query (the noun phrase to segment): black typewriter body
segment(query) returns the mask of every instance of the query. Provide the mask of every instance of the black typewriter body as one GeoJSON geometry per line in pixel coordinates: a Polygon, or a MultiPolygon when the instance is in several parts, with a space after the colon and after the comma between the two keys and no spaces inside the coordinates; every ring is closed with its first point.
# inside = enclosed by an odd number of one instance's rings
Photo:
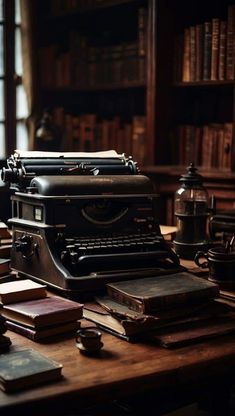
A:
{"type": "Polygon", "coordinates": [[[161,234],[157,218],[158,196],[154,194],[151,182],[147,177],[139,174],[128,174],[111,175],[102,174],[98,175],[41,175],[35,176],[24,190],[20,188],[12,197],[12,218],[8,221],[12,224],[13,242],[11,258],[11,267],[21,275],[34,279],[62,292],[68,297],[99,292],[105,288],[105,284],[114,281],[173,272],[180,268],[178,258],[169,248],[161,234]]]}

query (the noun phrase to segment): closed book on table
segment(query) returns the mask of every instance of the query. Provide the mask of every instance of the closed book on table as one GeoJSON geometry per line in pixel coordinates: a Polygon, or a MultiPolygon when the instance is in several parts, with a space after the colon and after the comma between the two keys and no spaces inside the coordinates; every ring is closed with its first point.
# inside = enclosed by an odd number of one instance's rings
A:
{"type": "Polygon", "coordinates": [[[10,259],[2,258],[0,258],[0,275],[4,275],[8,273],[9,273],[10,269],[10,259]]]}
{"type": "Polygon", "coordinates": [[[12,351],[0,355],[0,388],[7,392],[11,392],[23,389],[28,387],[30,388],[35,385],[44,383],[61,378],[62,364],[59,363],[47,357],[32,349],[23,349],[25,350],[12,351]]]}
{"type": "Polygon", "coordinates": [[[73,320],[77,320],[82,318],[82,309],[83,305],[79,303],[66,299],[61,298],[59,297],[53,296],[40,299],[23,302],[20,302],[3,306],[1,314],[7,319],[28,326],[37,328],[40,327],[58,324],[58,323],[69,322],[73,320]]]}
{"type": "Polygon", "coordinates": [[[6,304],[23,301],[42,298],[47,297],[46,286],[35,282],[29,279],[21,280],[16,280],[4,283],[0,283],[0,301],[2,304],[6,304]]]}
{"type": "Polygon", "coordinates": [[[187,272],[181,272],[175,274],[138,279],[129,281],[117,282],[106,284],[108,295],[112,298],[116,300],[117,302],[128,305],[129,308],[146,314],[168,309],[180,305],[199,303],[219,296],[219,287],[211,282],[195,276],[187,272]]]}
{"type": "Polygon", "coordinates": [[[38,328],[31,328],[25,325],[20,324],[12,321],[6,320],[6,328],[12,331],[24,336],[34,341],[39,341],[46,338],[49,338],[56,335],[63,334],[70,334],[75,333],[80,327],[80,322],[76,320],[74,321],[38,328]]]}

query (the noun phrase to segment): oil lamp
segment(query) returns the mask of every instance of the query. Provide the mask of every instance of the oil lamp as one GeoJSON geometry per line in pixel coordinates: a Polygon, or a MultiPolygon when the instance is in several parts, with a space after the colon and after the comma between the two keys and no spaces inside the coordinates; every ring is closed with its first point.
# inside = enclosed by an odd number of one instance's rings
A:
{"type": "Polygon", "coordinates": [[[203,179],[201,175],[197,173],[197,169],[192,162],[187,169],[187,173],[181,176],[179,180],[182,186],[175,192],[175,214],[177,221],[177,230],[174,242],[173,241],[174,248],[179,257],[185,259],[194,259],[196,252],[207,250],[209,245],[209,240],[207,234],[207,223],[209,212],[208,202],[209,200],[207,190],[202,186],[203,179]]]}

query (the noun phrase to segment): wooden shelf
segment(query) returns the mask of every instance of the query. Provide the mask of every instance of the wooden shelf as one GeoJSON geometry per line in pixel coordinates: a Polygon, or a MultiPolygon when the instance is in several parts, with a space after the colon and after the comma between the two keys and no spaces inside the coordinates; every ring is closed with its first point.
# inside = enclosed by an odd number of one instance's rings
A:
{"type": "Polygon", "coordinates": [[[234,80],[218,80],[214,81],[208,80],[209,81],[204,81],[186,82],[177,82],[173,83],[173,87],[179,88],[196,87],[207,87],[228,86],[233,86],[234,84],[234,80]]]}
{"type": "Polygon", "coordinates": [[[116,84],[103,84],[94,86],[82,87],[66,87],[48,88],[44,88],[44,91],[48,93],[63,93],[67,94],[69,93],[90,92],[105,91],[118,90],[122,90],[138,88],[145,88],[147,83],[143,82],[138,82],[133,82],[124,83],[116,84]]]}

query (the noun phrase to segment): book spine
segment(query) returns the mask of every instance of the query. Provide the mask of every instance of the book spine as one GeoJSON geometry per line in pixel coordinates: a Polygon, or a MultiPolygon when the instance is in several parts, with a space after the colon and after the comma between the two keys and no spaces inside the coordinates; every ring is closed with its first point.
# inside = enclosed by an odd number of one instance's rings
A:
{"type": "Polygon", "coordinates": [[[190,80],[190,33],[189,28],[185,28],[184,33],[184,42],[183,57],[182,76],[182,81],[185,82],[189,82],[190,80]]]}
{"type": "Polygon", "coordinates": [[[211,80],[218,80],[218,72],[219,52],[219,35],[220,25],[220,21],[218,18],[214,18],[213,20],[212,18],[212,42],[211,61],[211,80]]]}
{"type": "Polygon", "coordinates": [[[220,27],[219,46],[219,55],[218,74],[218,79],[221,80],[225,80],[225,65],[226,51],[227,31],[227,22],[225,21],[221,21],[220,27]]]}
{"type": "Polygon", "coordinates": [[[228,6],[227,25],[227,43],[226,64],[226,79],[231,80],[235,79],[234,78],[234,45],[235,25],[235,5],[230,5],[228,6]]]}
{"type": "Polygon", "coordinates": [[[196,58],[195,67],[196,65],[195,72],[195,80],[197,81],[201,81],[202,79],[202,71],[203,59],[202,61],[203,55],[203,26],[202,24],[198,24],[197,26],[196,24],[195,35],[195,40],[196,46],[195,44],[196,54],[196,58]]]}
{"type": "Polygon", "coordinates": [[[107,291],[109,296],[114,300],[119,303],[128,306],[131,310],[135,310],[133,311],[144,313],[144,306],[141,302],[136,299],[135,299],[128,297],[127,297],[120,292],[116,291],[109,287],[107,287],[107,291]]]}
{"type": "Polygon", "coordinates": [[[190,81],[195,81],[196,77],[196,31],[195,26],[191,26],[189,29],[190,45],[190,54],[189,58],[190,66],[190,81]]]}
{"type": "Polygon", "coordinates": [[[211,22],[204,22],[204,41],[203,60],[203,81],[210,80],[211,72],[211,51],[212,31],[212,26],[211,22]]]}

